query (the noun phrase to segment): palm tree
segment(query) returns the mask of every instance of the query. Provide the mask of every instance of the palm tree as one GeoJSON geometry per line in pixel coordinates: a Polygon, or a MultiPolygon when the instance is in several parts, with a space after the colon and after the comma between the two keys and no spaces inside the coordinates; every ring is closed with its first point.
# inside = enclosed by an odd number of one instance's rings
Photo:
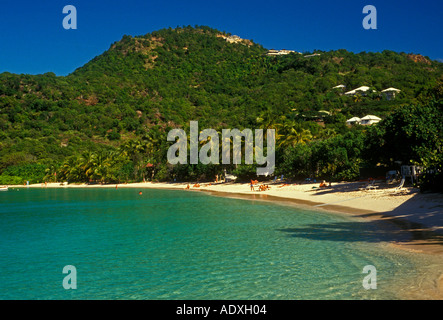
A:
{"type": "Polygon", "coordinates": [[[57,178],[56,176],[58,168],[54,165],[50,165],[49,167],[45,169],[45,174],[46,174],[44,178],[45,181],[54,182],[56,182],[57,178]]]}
{"type": "Polygon", "coordinates": [[[81,170],[84,174],[86,179],[92,179],[93,172],[94,170],[93,165],[93,161],[95,156],[93,152],[87,151],[89,152],[85,152],[78,158],[80,168],[81,170]]]}
{"type": "Polygon", "coordinates": [[[68,158],[67,158],[59,170],[60,174],[60,179],[65,179],[69,182],[83,181],[87,180],[83,169],[81,165],[80,157],[76,156],[72,156],[68,158]]]}
{"type": "Polygon", "coordinates": [[[335,129],[331,128],[323,128],[325,129],[321,130],[317,136],[317,138],[320,138],[325,139],[334,137],[337,134],[335,129]]]}
{"type": "Polygon", "coordinates": [[[281,147],[288,146],[293,146],[297,144],[303,144],[310,141],[313,137],[310,131],[306,129],[300,129],[298,130],[292,127],[289,132],[289,133],[285,135],[284,139],[280,142],[279,146],[281,147]]]}
{"type": "Polygon", "coordinates": [[[361,102],[362,100],[362,95],[358,93],[354,96],[354,102],[361,102]]]}
{"type": "Polygon", "coordinates": [[[278,123],[277,125],[276,117],[271,108],[269,106],[266,110],[262,111],[257,119],[256,118],[257,123],[262,125],[264,130],[265,129],[277,129],[278,123]]]}
{"type": "Polygon", "coordinates": [[[130,140],[121,145],[120,148],[121,153],[122,153],[133,159],[135,158],[137,154],[142,154],[146,152],[147,148],[147,147],[146,143],[139,139],[135,140],[130,140]]]}
{"type": "Polygon", "coordinates": [[[104,150],[93,154],[91,170],[92,174],[91,176],[93,180],[100,181],[102,184],[112,179],[109,173],[112,166],[112,161],[113,153],[104,150]]]}
{"type": "Polygon", "coordinates": [[[136,179],[144,178],[144,172],[145,159],[150,148],[150,144],[145,141],[141,139],[135,140],[130,140],[123,144],[120,148],[120,155],[129,158],[134,164],[134,171],[133,173],[136,179]]]}

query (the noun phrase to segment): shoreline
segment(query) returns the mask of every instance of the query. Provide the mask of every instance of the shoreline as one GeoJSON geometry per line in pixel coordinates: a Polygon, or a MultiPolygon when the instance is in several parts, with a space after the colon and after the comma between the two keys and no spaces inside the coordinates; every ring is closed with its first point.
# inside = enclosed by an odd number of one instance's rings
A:
{"type": "MultiPolygon", "coordinates": [[[[272,187],[265,191],[250,191],[250,183],[202,183],[200,187],[194,187],[190,182],[188,191],[202,191],[213,195],[226,197],[265,201],[275,203],[300,206],[330,212],[334,212],[376,221],[388,222],[407,232],[411,233],[411,240],[406,242],[396,241],[392,244],[411,250],[443,255],[443,194],[422,194],[416,189],[406,187],[399,191],[387,190],[360,190],[361,183],[355,182],[348,182],[334,183],[331,187],[323,189],[317,188],[318,183],[295,184],[286,185],[267,183],[272,187]]],[[[58,183],[34,184],[28,186],[18,185],[11,185],[9,188],[108,188],[124,188],[186,190],[188,183],[177,182],[171,183],[162,183],[143,182],[139,183],[119,184],[62,184],[58,183]]]]}
{"type": "MultiPolygon", "coordinates": [[[[363,219],[380,227],[380,232],[386,240],[382,240],[391,247],[439,259],[443,262],[443,194],[420,194],[417,189],[407,188],[394,192],[390,189],[386,190],[360,190],[361,183],[344,183],[334,183],[332,187],[323,189],[317,188],[319,183],[285,185],[268,183],[271,187],[268,191],[250,191],[250,183],[203,183],[198,187],[194,187],[191,183],[189,191],[198,191],[207,193],[214,196],[263,201],[276,204],[294,206],[318,211],[340,214],[363,219]]],[[[43,189],[48,188],[110,188],[153,189],[186,190],[187,183],[158,183],[146,182],[144,183],[94,185],[86,184],[80,184],[60,185],[60,183],[36,184],[25,186],[19,185],[9,186],[10,189],[35,188],[43,189]]],[[[443,272],[435,269],[429,272],[431,278],[426,280],[426,288],[418,288],[434,299],[443,299],[443,272]]]]}

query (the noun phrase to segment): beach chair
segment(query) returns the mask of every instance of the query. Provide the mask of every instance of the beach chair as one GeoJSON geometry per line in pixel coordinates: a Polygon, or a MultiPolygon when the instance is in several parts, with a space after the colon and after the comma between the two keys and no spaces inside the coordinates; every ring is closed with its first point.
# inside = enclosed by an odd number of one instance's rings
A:
{"type": "Polygon", "coordinates": [[[393,182],[393,181],[397,179],[398,176],[398,172],[395,170],[391,170],[386,173],[386,175],[385,179],[387,184],[389,184],[393,182]]]}
{"type": "Polygon", "coordinates": [[[398,186],[393,188],[386,189],[386,192],[394,192],[394,193],[402,189],[404,185],[405,181],[405,177],[403,177],[400,182],[398,186]]]}
{"type": "Polygon", "coordinates": [[[358,189],[363,191],[368,190],[375,190],[379,187],[375,185],[375,180],[371,180],[371,181],[366,187],[360,188],[358,189]]]}
{"type": "Polygon", "coordinates": [[[394,192],[398,191],[402,189],[405,182],[405,177],[403,176],[401,181],[399,185],[393,189],[394,192]]]}

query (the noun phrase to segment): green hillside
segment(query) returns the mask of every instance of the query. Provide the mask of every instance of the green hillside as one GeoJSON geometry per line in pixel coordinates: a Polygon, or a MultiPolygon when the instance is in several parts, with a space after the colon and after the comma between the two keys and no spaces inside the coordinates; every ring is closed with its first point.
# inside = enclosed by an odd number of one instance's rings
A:
{"type": "MultiPolygon", "coordinates": [[[[359,165],[383,161],[388,167],[394,159],[375,159],[374,151],[365,156],[365,139],[377,129],[360,127],[348,128],[344,122],[351,117],[372,114],[384,119],[391,119],[411,106],[427,106],[432,102],[430,119],[434,121],[440,117],[443,64],[418,55],[385,51],[381,53],[352,53],[344,50],[310,53],[269,56],[268,50],[250,40],[231,43],[227,41],[228,34],[206,27],[187,27],[165,29],[141,36],[125,36],[103,53],[64,78],[50,73],[32,76],[0,73],[0,184],[22,183],[24,179],[39,183],[45,180],[94,181],[136,181],[153,178],[158,180],[211,178],[225,167],[218,165],[171,166],[166,164],[166,151],[171,143],[166,141],[166,134],[172,128],[188,128],[190,120],[198,120],[200,128],[273,128],[277,130],[277,173],[284,171],[289,175],[326,176],[330,179],[356,178],[359,165]],[[330,155],[329,162],[337,156],[343,158],[339,165],[328,169],[327,160],[319,170],[320,161],[303,165],[292,158],[304,147],[305,161],[314,161],[314,154],[307,159],[308,152],[321,152],[323,143],[336,151],[343,147],[347,155],[330,155]],[[402,90],[394,99],[389,100],[379,93],[390,86],[402,90]],[[371,87],[371,93],[348,96],[342,93],[362,86],[371,87]],[[349,148],[341,145],[355,139],[355,145],[349,148]],[[341,84],[347,86],[344,91],[332,88],[341,84]]],[[[404,151],[402,161],[425,162],[413,151],[404,151]]],[[[241,176],[248,176],[252,171],[251,166],[227,167],[241,176]]],[[[437,144],[441,141],[441,127],[436,123],[437,144]]],[[[383,148],[383,124],[378,133],[383,148]]],[[[439,150],[440,145],[429,146],[433,150],[439,150]]]]}

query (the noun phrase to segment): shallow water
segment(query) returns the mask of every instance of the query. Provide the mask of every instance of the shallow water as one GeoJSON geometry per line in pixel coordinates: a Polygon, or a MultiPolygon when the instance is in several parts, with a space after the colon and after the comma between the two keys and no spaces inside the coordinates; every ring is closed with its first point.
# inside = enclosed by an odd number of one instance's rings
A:
{"type": "Polygon", "coordinates": [[[421,276],[416,256],[387,247],[382,233],[364,220],[352,218],[341,215],[255,201],[224,198],[189,191],[144,189],[141,196],[138,189],[21,189],[0,193],[0,299],[398,299],[408,286],[412,289],[416,284],[410,280],[421,276]],[[366,265],[374,265],[377,271],[377,290],[364,290],[362,283],[365,276],[362,272],[366,265]],[[65,290],[62,283],[65,276],[62,272],[65,265],[74,265],[77,271],[77,289],[65,290]]]}

